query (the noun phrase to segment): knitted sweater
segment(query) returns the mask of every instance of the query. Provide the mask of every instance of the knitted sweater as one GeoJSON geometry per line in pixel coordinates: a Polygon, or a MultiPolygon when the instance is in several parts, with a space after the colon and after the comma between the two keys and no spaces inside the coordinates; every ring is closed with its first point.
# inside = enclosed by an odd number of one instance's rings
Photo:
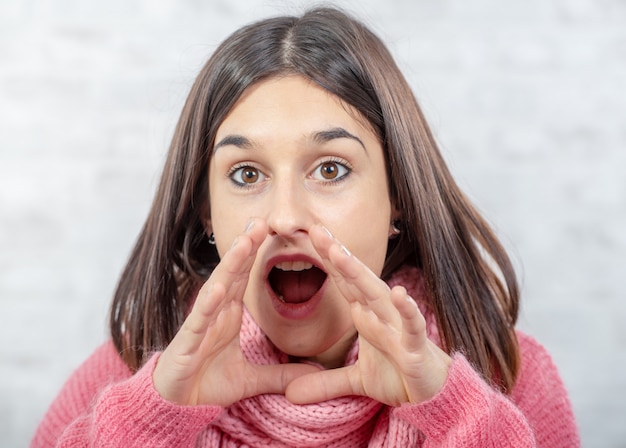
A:
{"type": "MultiPolygon", "coordinates": [[[[504,395],[488,385],[461,354],[455,354],[443,389],[429,401],[392,408],[365,397],[346,397],[311,405],[293,405],[280,395],[264,395],[240,401],[227,408],[215,406],[180,406],[162,399],[152,384],[152,374],[160,353],[156,354],[133,376],[110,341],[103,344],[70,377],[49,409],[34,436],[30,447],[257,447],[261,446],[298,447],[330,446],[335,447],[579,447],[580,443],[569,399],[555,366],[546,350],[530,336],[518,332],[522,366],[516,384],[510,395],[504,395]]],[[[270,343],[249,314],[245,311],[241,334],[242,349],[246,357],[256,363],[284,363],[287,358],[270,343]]],[[[421,277],[413,271],[404,269],[393,277],[389,284],[403,284],[414,299],[423,295],[421,277]]],[[[417,300],[427,321],[429,338],[438,343],[439,339],[433,317],[422,301],[417,300]]],[[[355,344],[348,357],[348,363],[354,363],[359,349],[355,344]]]]}

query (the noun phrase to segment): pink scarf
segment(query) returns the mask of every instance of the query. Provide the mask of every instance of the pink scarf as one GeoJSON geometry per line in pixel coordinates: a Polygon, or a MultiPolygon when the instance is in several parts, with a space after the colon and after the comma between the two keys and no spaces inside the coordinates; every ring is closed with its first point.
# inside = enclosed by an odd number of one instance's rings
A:
{"type": "MultiPolygon", "coordinates": [[[[349,396],[309,405],[295,405],[289,402],[281,395],[260,395],[237,403],[227,408],[209,428],[204,438],[205,446],[233,447],[237,446],[310,447],[322,446],[343,447],[401,447],[418,446],[423,437],[417,428],[396,417],[391,408],[367,397],[349,396]]],[[[276,349],[246,310],[244,314],[240,337],[244,355],[252,362],[265,365],[289,362],[287,355],[276,349]]],[[[402,284],[418,303],[427,320],[429,337],[436,343],[440,342],[432,313],[428,311],[424,298],[425,291],[421,272],[415,268],[404,267],[398,270],[387,283],[391,286],[402,284]]],[[[349,352],[346,365],[356,362],[358,355],[358,340],[349,352]]]]}

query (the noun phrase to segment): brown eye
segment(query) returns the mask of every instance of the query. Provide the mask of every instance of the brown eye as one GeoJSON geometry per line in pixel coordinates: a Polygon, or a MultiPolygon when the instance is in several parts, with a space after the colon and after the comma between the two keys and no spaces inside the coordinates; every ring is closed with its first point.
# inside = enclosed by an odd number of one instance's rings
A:
{"type": "Polygon", "coordinates": [[[242,179],[244,183],[253,183],[257,181],[259,176],[258,172],[255,168],[249,167],[242,169],[242,179]]]}
{"type": "Polygon", "coordinates": [[[351,170],[346,164],[330,160],[319,164],[312,174],[313,178],[323,181],[329,181],[336,182],[342,180],[350,174],[351,170]]]}
{"type": "Polygon", "coordinates": [[[251,166],[243,166],[233,170],[229,175],[231,179],[236,185],[241,186],[252,185],[260,181],[264,180],[264,174],[256,168],[251,166]]]}
{"type": "Polygon", "coordinates": [[[338,173],[338,168],[336,163],[332,162],[326,162],[321,165],[320,168],[321,175],[326,179],[334,179],[337,177],[338,173]]]}

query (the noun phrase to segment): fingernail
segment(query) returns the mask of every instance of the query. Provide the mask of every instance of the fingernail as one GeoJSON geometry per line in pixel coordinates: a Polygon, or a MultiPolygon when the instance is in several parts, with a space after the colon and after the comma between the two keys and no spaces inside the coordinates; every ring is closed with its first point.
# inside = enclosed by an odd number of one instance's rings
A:
{"type": "Polygon", "coordinates": [[[249,233],[250,230],[254,227],[255,223],[256,222],[252,219],[250,219],[247,224],[245,229],[244,233],[249,233]]]}
{"type": "Polygon", "coordinates": [[[348,249],[342,244],[340,244],[340,246],[343,252],[349,257],[353,256],[352,255],[348,249]]]}

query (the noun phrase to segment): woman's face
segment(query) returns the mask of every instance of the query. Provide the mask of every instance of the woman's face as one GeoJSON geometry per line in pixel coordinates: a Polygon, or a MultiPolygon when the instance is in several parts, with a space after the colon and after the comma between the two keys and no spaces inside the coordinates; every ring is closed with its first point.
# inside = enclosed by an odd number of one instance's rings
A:
{"type": "Polygon", "coordinates": [[[325,275],[321,258],[311,244],[307,230],[314,224],[321,223],[352,253],[379,276],[384,263],[392,214],[382,145],[363,118],[336,97],[305,78],[296,75],[268,79],[251,86],[239,100],[218,129],[209,172],[211,226],[219,253],[224,254],[252,216],[267,220],[270,232],[258,251],[244,298],[244,303],[264,332],[279,349],[294,357],[310,359],[329,367],[340,365],[356,335],[348,305],[332,280],[325,275]]]}

